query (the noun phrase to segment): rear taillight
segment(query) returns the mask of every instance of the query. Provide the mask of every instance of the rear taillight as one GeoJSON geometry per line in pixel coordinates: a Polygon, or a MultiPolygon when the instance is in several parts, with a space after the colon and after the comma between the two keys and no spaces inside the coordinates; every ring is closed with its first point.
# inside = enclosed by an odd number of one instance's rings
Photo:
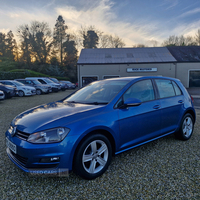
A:
{"type": "Polygon", "coordinates": [[[191,99],[194,104],[194,100],[192,96],[191,95],[191,99]]]}

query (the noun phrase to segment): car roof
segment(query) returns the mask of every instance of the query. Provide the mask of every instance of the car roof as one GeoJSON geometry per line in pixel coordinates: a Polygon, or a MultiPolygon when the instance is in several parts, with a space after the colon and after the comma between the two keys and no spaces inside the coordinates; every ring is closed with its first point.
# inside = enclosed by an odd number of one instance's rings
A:
{"type": "Polygon", "coordinates": [[[169,77],[159,76],[133,76],[131,77],[119,77],[115,78],[105,79],[103,80],[129,80],[127,81],[137,80],[135,79],[139,80],[142,79],[140,80],[145,79],[165,79],[176,80],[176,81],[179,79],[169,77]]]}

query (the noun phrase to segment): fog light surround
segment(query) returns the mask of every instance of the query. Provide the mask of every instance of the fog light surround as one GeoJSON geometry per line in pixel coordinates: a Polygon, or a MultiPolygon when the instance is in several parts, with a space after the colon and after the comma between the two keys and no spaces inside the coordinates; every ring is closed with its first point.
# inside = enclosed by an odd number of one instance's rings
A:
{"type": "Polygon", "coordinates": [[[45,163],[58,162],[60,161],[60,157],[52,157],[48,158],[41,158],[40,161],[41,163],[45,163]]]}

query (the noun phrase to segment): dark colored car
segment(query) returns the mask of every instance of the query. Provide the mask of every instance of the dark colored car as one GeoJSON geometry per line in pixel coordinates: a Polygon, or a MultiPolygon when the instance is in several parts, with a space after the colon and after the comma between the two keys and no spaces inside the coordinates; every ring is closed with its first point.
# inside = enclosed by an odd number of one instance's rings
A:
{"type": "Polygon", "coordinates": [[[38,81],[37,80],[27,79],[15,79],[15,80],[20,82],[24,84],[24,85],[31,86],[36,88],[36,94],[39,95],[44,93],[46,94],[53,91],[52,90],[52,89],[50,85],[42,84],[38,81]]]}
{"type": "Polygon", "coordinates": [[[195,112],[191,98],[187,91],[179,80],[171,78],[159,77],[127,77],[125,78],[115,78],[94,82],[75,92],[66,98],[59,101],[46,104],[33,108],[20,114],[12,121],[10,126],[6,133],[7,153],[9,157],[18,167],[27,172],[40,173],[55,173],[56,170],[61,171],[73,170],[82,177],[88,179],[93,179],[103,174],[107,170],[113,156],[170,134],[175,134],[176,137],[183,140],[188,140],[192,135],[196,118],[195,112]]]}
{"type": "Polygon", "coordinates": [[[27,86],[20,82],[13,80],[0,80],[1,83],[7,85],[12,86],[17,88],[18,94],[16,94],[20,97],[27,96],[31,96],[36,94],[36,90],[35,87],[29,86],[27,86]]]}
{"type": "Polygon", "coordinates": [[[25,78],[31,80],[36,80],[40,82],[42,84],[50,85],[52,89],[53,92],[57,92],[61,90],[61,85],[54,82],[48,78],[46,77],[27,77],[29,78],[25,78]]]}
{"type": "Polygon", "coordinates": [[[64,91],[67,89],[68,89],[68,85],[66,83],[58,81],[56,78],[49,77],[49,79],[56,83],[61,85],[61,90],[64,91]]]}
{"type": "Polygon", "coordinates": [[[76,87],[76,85],[75,84],[70,82],[71,81],[61,81],[59,82],[67,84],[69,90],[70,89],[75,89],[76,87]]]}
{"type": "Polygon", "coordinates": [[[0,90],[2,90],[4,92],[5,96],[6,99],[11,98],[17,94],[18,92],[16,88],[16,87],[5,85],[1,83],[0,84],[0,90]]]}

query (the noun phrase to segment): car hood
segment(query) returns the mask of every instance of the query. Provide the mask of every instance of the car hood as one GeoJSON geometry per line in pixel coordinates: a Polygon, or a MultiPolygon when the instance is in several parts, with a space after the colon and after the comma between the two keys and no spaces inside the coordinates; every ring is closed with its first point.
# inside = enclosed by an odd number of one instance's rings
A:
{"type": "Polygon", "coordinates": [[[58,127],[66,126],[66,125],[78,120],[84,119],[86,117],[91,116],[100,112],[104,109],[105,105],[92,105],[75,103],[59,102],[55,102],[51,103],[42,105],[39,106],[26,111],[20,114],[12,121],[11,125],[17,127],[17,130],[28,133],[30,133],[30,134],[35,132],[53,128],[58,127]]]}

